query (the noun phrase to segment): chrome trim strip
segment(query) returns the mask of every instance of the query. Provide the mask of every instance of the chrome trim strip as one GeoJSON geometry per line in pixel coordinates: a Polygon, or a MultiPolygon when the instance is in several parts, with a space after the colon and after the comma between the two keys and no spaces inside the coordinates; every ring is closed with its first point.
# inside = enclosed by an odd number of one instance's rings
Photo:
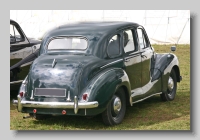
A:
{"type": "MultiPolygon", "coordinates": [[[[92,82],[94,83],[91,85],[90,91],[91,90],[98,80],[105,74],[116,69],[119,69],[117,68],[113,68],[111,69],[106,71],[101,74],[95,81],[96,82],[92,82]]],[[[88,92],[88,94],[89,94],[89,93],[88,92]]]]}
{"type": "Polygon", "coordinates": [[[33,96],[33,90],[32,90],[30,99],[33,100],[34,99],[33,96]]]}
{"type": "Polygon", "coordinates": [[[74,98],[74,113],[77,114],[79,108],[78,107],[78,100],[76,95],[74,98]]]}
{"type": "Polygon", "coordinates": [[[70,91],[68,91],[68,96],[67,101],[71,101],[70,96],[70,91]]]}
{"type": "Polygon", "coordinates": [[[101,68],[103,68],[114,63],[118,62],[123,60],[124,59],[121,59],[114,61],[105,65],[100,67],[101,68]]]}
{"type": "Polygon", "coordinates": [[[22,80],[17,80],[19,81],[10,82],[10,84],[14,84],[21,83],[24,81],[22,80]]]}
{"type": "Polygon", "coordinates": [[[125,59],[130,59],[141,55],[139,54],[142,52],[138,52],[136,53],[128,55],[130,56],[125,57],[125,59]]]}
{"type": "Polygon", "coordinates": [[[24,67],[32,64],[33,61],[32,61],[30,62],[29,62],[20,66],[20,67],[24,67]]]}
{"type": "Polygon", "coordinates": [[[52,63],[52,67],[53,69],[56,63],[56,60],[55,57],[52,63]]]}
{"type": "Polygon", "coordinates": [[[18,107],[17,105],[18,110],[22,110],[22,106],[23,105],[19,104],[20,103],[22,99],[21,98],[19,94],[17,97],[18,98],[17,102],[18,102],[18,107]]]}
{"type": "MultiPolygon", "coordinates": [[[[73,109],[74,107],[74,102],[45,102],[29,101],[21,101],[21,105],[24,107],[28,107],[43,108],[68,108],[73,109]]],[[[93,108],[98,107],[98,102],[96,101],[92,101],[94,102],[77,102],[78,106],[78,108],[82,109],[89,108],[93,108]]]]}
{"type": "MultiPolygon", "coordinates": [[[[142,101],[155,95],[163,94],[161,93],[163,92],[160,92],[156,93],[144,98],[134,102],[132,102],[132,104],[137,103],[142,101]]],[[[130,98],[132,98],[131,96],[130,98]]]]}
{"type": "MultiPolygon", "coordinates": [[[[89,43],[88,39],[89,40],[86,36],[80,35],[57,35],[59,36],[54,36],[50,38],[49,39],[45,46],[44,45],[44,50],[47,51],[49,50],[48,47],[49,43],[53,40],[56,39],[71,38],[81,38],[82,40],[82,38],[86,40],[87,42],[87,48],[83,49],[65,49],[68,50],[75,50],[73,51],[80,50],[86,50],[88,48],[89,44],[88,41],[89,43]]],[[[51,50],[53,49],[49,49],[51,50]]]]}
{"type": "Polygon", "coordinates": [[[29,76],[26,76],[22,83],[23,84],[27,85],[26,84],[28,83],[27,78],[29,76]]]}

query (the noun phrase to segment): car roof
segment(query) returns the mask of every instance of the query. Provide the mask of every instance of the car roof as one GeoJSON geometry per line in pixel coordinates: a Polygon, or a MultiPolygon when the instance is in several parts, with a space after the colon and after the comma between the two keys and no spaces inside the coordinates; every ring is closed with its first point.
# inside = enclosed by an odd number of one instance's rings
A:
{"type": "Polygon", "coordinates": [[[10,20],[10,24],[12,24],[16,25],[20,27],[20,25],[15,21],[11,19],[10,20]]]}
{"type": "Polygon", "coordinates": [[[86,37],[89,43],[88,42],[88,46],[86,50],[82,50],[78,51],[82,53],[82,52],[86,53],[91,54],[100,58],[104,58],[105,52],[104,54],[105,48],[105,43],[109,38],[110,37],[123,29],[131,28],[135,28],[141,25],[132,22],[120,21],[91,21],[89,22],[82,22],[70,23],[59,26],[52,29],[45,33],[45,35],[43,36],[41,45],[40,54],[47,53],[47,47],[45,47],[49,42],[52,38],[60,36],[60,37],[65,36],[81,36],[86,37]]]}
{"type": "Polygon", "coordinates": [[[10,18],[10,23],[16,23],[17,25],[17,22],[11,19],[10,18]]]}
{"type": "Polygon", "coordinates": [[[121,21],[92,21],[88,22],[82,22],[70,23],[59,26],[53,29],[46,33],[46,38],[48,35],[48,37],[60,35],[83,35],[87,36],[90,35],[103,34],[101,35],[111,34],[116,31],[130,26],[134,27],[138,27],[139,25],[139,24],[131,22],[121,21]]]}
{"type": "Polygon", "coordinates": [[[68,24],[62,25],[58,27],[61,28],[67,28],[71,27],[70,28],[79,26],[79,27],[87,29],[102,29],[100,30],[104,29],[113,28],[111,29],[116,28],[125,27],[131,25],[139,25],[136,23],[129,22],[123,21],[92,21],[88,22],[80,22],[68,24]]]}

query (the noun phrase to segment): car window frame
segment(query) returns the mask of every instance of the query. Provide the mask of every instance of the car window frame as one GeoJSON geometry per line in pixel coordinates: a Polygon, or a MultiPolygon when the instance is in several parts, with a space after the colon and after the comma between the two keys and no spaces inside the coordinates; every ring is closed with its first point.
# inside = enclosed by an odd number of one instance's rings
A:
{"type": "MultiPolygon", "coordinates": [[[[135,29],[133,28],[126,28],[128,29],[124,29],[122,32],[122,36],[124,32],[130,30],[131,30],[134,43],[135,50],[127,52],[124,51],[124,42],[122,45],[123,50],[125,55],[131,55],[138,52],[139,50],[138,44],[137,41],[137,35],[136,37],[137,33],[135,33],[135,29]]],[[[122,38],[123,40],[125,39],[123,38],[122,38]]]]}
{"type": "Polygon", "coordinates": [[[151,46],[151,44],[145,30],[142,26],[138,26],[140,27],[137,27],[136,32],[137,32],[137,34],[138,46],[140,47],[140,51],[144,50],[149,48],[153,50],[151,46]],[[142,33],[143,40],[143,44],[145,39],[145,47],[143,48],[142,49],[139,43],[138,31],[137,30],[140,29],[141,29],[142,33]],[[147,44],[148,42],[148,46],[147,44]]]}
{"type": "Polygon", "coordinates": [[[122,46],[121,48],[122,44],[122,36],[120,32],[117,32],[111,35],[109,36],[111,37],[108,37],[106,45],[106,53],[109,59],[110,57],[112,59],[113,58],[117,58],[121,56],[122,54],[122,46]],[[109,41],[112,40],[110,39],[116,35],[120,36],[119,37],[119,54],[114,56],[110,56],[108,53],[108,49],[109,41]]]}
{"type": "Polygon", "coordinates": [[[14,44],[12,43],[18,43],[26,41],[26,37],[19,26],[16,24],[10,23],[10,25],[14,26],[12,28],[14,32],[14,34],[15,42],[11,43],[14,44]],[[18,41],[16,39],[16,35],[15,37],[16,33],[15,35],[15,28],[17,30],[20,35],[22,40],[18,41]]]}
{"type": "Polygon", "coordinates": [[[87,37],[79,35],[76,36],[72,35],[68,35],[66,36],[55,36],[50,38],[47,42],[44,48],[45,48],[47,52],[51,52],[60,50],[65,51],[77,51],[75,50],[79,51],[83,51],[87,50],[89,45],[89,41],[87,37]],[[59,38],[74,38],[72,37],[80,38],[84,38],[87,42],[87,47],[84,49],[55,49],[49,50],[48,47],[49,43],[53,40],[59,38]]]}

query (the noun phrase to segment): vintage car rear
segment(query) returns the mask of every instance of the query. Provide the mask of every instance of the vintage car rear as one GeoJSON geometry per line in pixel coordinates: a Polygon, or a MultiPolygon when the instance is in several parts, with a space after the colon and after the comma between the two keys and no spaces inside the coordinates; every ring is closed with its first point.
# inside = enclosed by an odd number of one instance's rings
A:
{"type": "MultiPolygon", "coordinates": [[[[31,66],[29,74],[23,82],[19,91],[18,100],[13,101],[17,105],[18,111],[25,113],[35,114],[35,115],[39,114],[60,115],[80,115],[89,116],[96,115],[102,112],[106,107],[109,101],[112,96],[111,94],[102,98],[103,94],[90,95],[90,90],[100,90],[101,86],[96,87],[95,82],[98,82],[107,76],[109,76],[109,73],[100,79],[99,77],[104,70],[99,68],[105,65],[111,61],[101,58],[103,54],[102,52],[103,47],[99,47],[100,45],[104,45],[105,38],[109,35],[109,29],[103,29],[107,32],[99,31],[98,32],[94,29],[90,29],[90,33],[86,30],[90,28],[88,25],[79,29],[76,25],[75,29],[69,25],[67,27],[63,26],[57,28],[47,33],[43,39],[41,46],[40,51],[39,57],[35,60],[31,66]]],[[[118,62],[120,63],[114,64],[118,67],[122,67],[122,62],[118,62]]]]}
{"type": "Polygon", "coordinates": [[[155,53],[148,39],[148,37],[143,27],[135,23],[125,22],[90,22],[88,23],[70,24],[57,27],[46,33],[42,41],[38,57],[32,64],[29,73],[23,82],[19,91],[18,100],[13,101],[17,107],[19,112],[28,113],[38,119],[44,117],[44,115],[68,115],[91,116],[102,114],[102,118],[105,124],[109,125],[113,125],[121,123],[124,117],[127,105],[133,106],[132,104],[142,101],[154,95],[161,95],[162,100],[167,101],[172,101],[175,97],[177,84],[181,79],[178,60],[176,56],[170,53],[160,54],[155,53]]]}

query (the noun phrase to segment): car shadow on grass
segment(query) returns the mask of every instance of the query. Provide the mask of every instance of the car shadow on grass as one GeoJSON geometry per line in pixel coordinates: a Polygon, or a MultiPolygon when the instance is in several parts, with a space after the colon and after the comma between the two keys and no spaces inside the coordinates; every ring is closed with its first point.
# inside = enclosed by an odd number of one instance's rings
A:
{"type": "MultiPolygon", "coordinates": [[[[135,104],[134,103],[132,107],[128,107],[127,110],[125,118],[123,123],[127,125],[128,126],[134,126],[135,129],[139,128],[142,126],[144,127],[169,121],[190,115],[190,99],[189,92],[184,92],[186,93],[180,93],[183,95],[178,94],[175,99],[174,101],[170,101],[164,102],[160,99],[160,96],[155,96],[141,102],[135,104]]],[[[190,120],[187,121],[190,122],[190,120]]]]}

